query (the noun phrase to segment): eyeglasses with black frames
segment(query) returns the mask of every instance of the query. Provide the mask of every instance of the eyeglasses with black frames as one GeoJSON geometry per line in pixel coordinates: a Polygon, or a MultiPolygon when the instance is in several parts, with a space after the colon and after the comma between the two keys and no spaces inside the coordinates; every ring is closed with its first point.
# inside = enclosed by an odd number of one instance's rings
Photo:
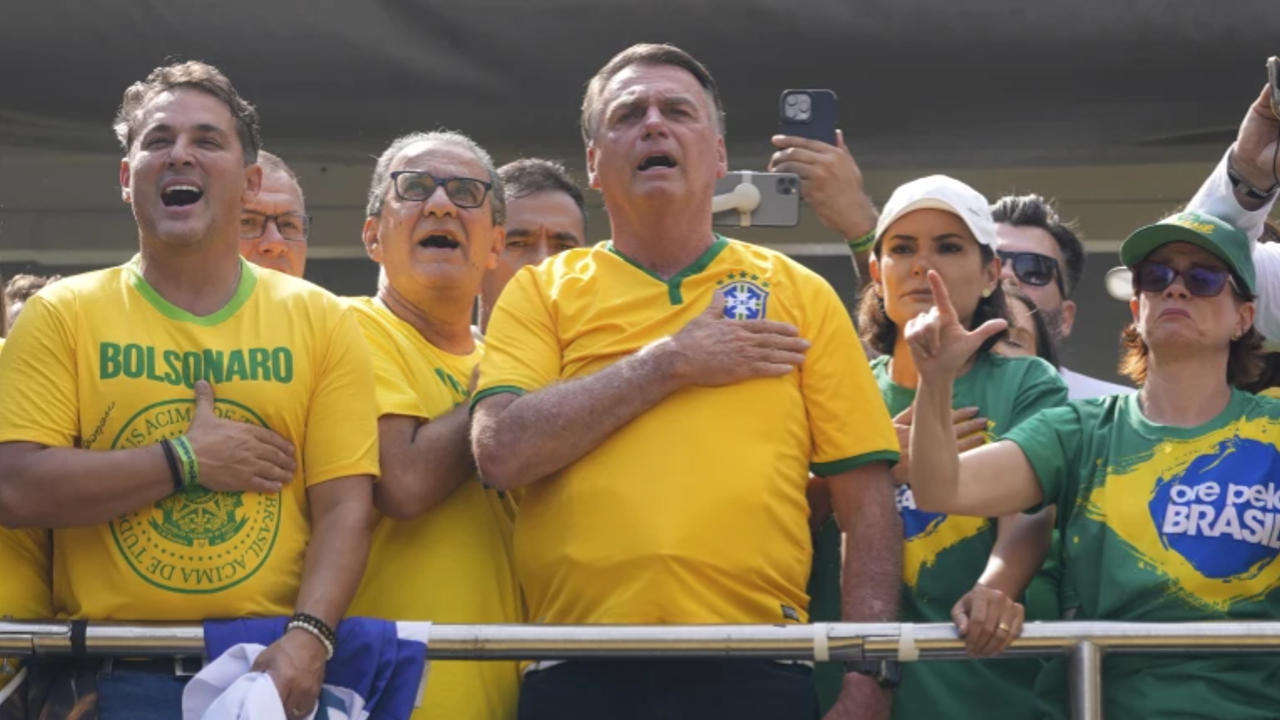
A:
{"type": "Polygon", "coordinates": [[[271,215],[249,210],[241,210],[239,232],[242,239],[255,239],[264,236],[268,222],[274,222],[280,235],[287,241],[296,242],[302,242],[306,240],[309,231],[310,219],[307,215],[291,212],[271,215]]]}
{"type": "Polygon", "coordinates": [[[402,170],[389,173],[398,198],[407,201],[422,201],[431,197],[439,186],[443,186],[447,196],[458,208],[469,208],[481,207],[493,185],[489,182],[469,177],[438,177],[424,171],[412,170],[402,170]]]}

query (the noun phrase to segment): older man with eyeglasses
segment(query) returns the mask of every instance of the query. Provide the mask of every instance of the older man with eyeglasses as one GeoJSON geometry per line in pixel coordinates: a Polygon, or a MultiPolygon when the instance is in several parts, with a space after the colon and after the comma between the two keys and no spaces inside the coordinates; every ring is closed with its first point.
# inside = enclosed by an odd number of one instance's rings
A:
{"type": "Polygon", "coordinates": [[[269,268],[297,277],[303,277],[306,263],[309,218],[306,214],[304,195],[295,173],[278,155],[265,151],[259,151],[259,163],[263,171],[262,185],[257,195],[245,203],[240,216],[240,255],[257,266],[269,268]]]}
{"type": "MultiPolygon", "coordinates": [[[[1032,299],[1042,314],[1055,342],[1062,343],[1072,332],[1076,314],[1076,304],[1071,298],[1083,275],[1085,259],[1084,246],[1072,230],[1061,221],[1053,207],[1040,195],[1002,196],[992,207],[992,214],[997,223],[998,254],[1002,261],[1004,282],[1019,288],[1032,299]]],[[[1130,392],[1130,388],[1091,377],[1060,367],[1059,371],[1068,388],[1070,399],[1083,399],[1130,392]]]]}
{"type": "MultiPolygon", "coordinates": [[[[352,613],[392,619],[463,623],[517,623],[525,620],[509,552],[514,509],[510,495],[487,488],[477,480],[468,437],[468,384],[483,349],[471,333],[472,311],[486,271],[494,268],[504,245],[505,197],[490,155],[470,138],[455,131],[409,134],[392,142],[379,158],[373,174],[362,237],[368,256],[381,266],[376,296],[352,299],[374,363],[382,477],[374,492],[375,504],[384,516],[377,525],[365,578],[352,605],[352,613]]],[[[422,704],[413,719],[498,720],[514,716],[520,676],[515,662],[433,661],[422,704]]]]}

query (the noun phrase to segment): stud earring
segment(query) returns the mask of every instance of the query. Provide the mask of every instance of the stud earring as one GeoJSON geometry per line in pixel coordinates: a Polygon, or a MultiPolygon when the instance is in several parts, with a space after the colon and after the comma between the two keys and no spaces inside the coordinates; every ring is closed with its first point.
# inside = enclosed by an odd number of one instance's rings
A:
{"type": "Polygon", "coordinates": [[[983,298],[990,298],[994,291],[990,288],[984,288],[981,294],[983,298]]]}

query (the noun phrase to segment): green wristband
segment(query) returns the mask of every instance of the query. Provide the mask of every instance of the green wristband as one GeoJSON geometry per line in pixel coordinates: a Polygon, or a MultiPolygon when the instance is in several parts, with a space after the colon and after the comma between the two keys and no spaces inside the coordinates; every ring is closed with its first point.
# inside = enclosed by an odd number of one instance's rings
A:
{"type": "Polygon", "coordinates": [[[862,236],[854,240],[849,241],[848,245],[851,251],[856,254],[867,251],[874,246],[876,239],[876,234],[874,229],[862,236]]]}
{"type": "Polygon", "coordinates": [[[189,440],[184,434],[170,440],[177,457],[182,479],[183,488],[187,488],[198,484],[199,476],[199,469],[197,457],[189,440]]]}

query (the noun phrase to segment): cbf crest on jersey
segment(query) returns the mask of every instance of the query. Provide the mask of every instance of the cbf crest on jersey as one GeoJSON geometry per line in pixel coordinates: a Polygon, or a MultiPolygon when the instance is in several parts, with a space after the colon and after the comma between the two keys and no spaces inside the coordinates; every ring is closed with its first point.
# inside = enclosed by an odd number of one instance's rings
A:
{"type": "Polygon", "coordinates": [[[1259,598],[1280,586],[1280,454],[1276,450],[1277,430],[1274,419],[1262,418],[1235,423],[1219,431],[1188,441],[1167,441],[1156,447],[1153,453],[1124,469],[1114,468],[1103,486],[1092,491],[1085,511],[1104,522],[1131,547],[1137,558],[1168,577],[1173,591],[1200,606],[1224,612],[1235,603],[1259,598]]]}
{"type": "Polygon", "coordinates": [[[753,320],[765,318],[770,285],[767,280],[763,280],[757,275],[744,271],[730,274],[717,282],[718,287],[717,291],[723,294],[725,298],[724,317],[733,320],[753,320]]]}

